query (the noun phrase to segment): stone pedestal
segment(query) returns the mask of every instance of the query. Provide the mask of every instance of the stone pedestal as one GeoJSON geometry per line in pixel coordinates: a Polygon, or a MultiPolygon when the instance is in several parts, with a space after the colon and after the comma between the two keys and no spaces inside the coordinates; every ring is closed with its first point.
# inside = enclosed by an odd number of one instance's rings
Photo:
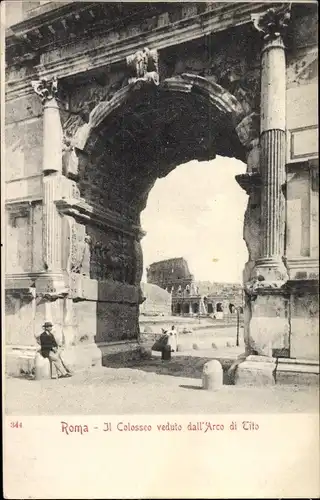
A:
{"type": "Polygon", "coordinates": [[[35,376],[35,380],[38,380],[49,379],[53,376],[55,376],[52,372],[52,368],[50,364],[50,362],[48,358],[43,358],[41,354],[38,352],[35,357],[34,362],[35,376]]]}
{"type": "Polygon", "coordinates": [[[235,374],[235,385],[252,386],[256,386],[275,385],[275,377],[276,363],[275,359],[265,356],[259,356],[249,355],[245,361],[239,364],[235,374]]]}
{"type": "Polygon", "coordinates": [[[281,294],[274,293],[258,294],[256,299],[251,302],[251,308],[252,314],[250,326],[251,336],[254,342],[252,345],[259,354],[272,357],[275,352],[280,350],[289,349],[289,303],[288,299],[281,294]]]}
{"type": "Polygon", "coordinates": [[[293,358],[302,358],[319,363],[319,303],[318,282],[301,282],[297,281],[290,289],[290,323],[291,327],[290,344],[290,356],[293,358]]]}
{"type": "Polygon", "coordinates": [[[223,385],[223,372],[221,364],[218,360],[213,360],[206,363],[203,368],[202,381],[202,385],[203,389],[211,391],[220,390],[223,385]]]}

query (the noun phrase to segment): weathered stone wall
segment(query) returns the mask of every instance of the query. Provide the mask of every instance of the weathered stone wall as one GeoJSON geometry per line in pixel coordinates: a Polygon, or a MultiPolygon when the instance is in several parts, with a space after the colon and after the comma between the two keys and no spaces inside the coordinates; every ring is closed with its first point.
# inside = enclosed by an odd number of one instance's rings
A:
{"type": "Polygon", "coordinates": [[[290,345],[290,353],[291,357],[304,359],[319,360],[319,297],[317,293],[304,290],[291,295],[290,302],[290,324],[291,328],[290,345]]]}
{"type": "MultiPolygon", "coordinates": [[[[41,174],[42,170],[42,105],[37,96],[29,95],[25,97],[16,98],[7,102],[5,113],[6,132],[5,136],[6,140],[6,158],[7,166],[5,181],[11,182],[17,179],[25,179],[36,176],[41,174]]],[[[24,191],[24,196],[38,193],[24,191]]],[[[7,199],[12,198],[7,195],[7,199]]]]}
{"type": "Polygon", "coordinates": [[[258,296],[255,300],[251,302],[252,314],[250,329],[255,333],[253,347],[255,347],[258,354],[263,354],[269,356],[273,356],[273,350],[289,349],[289,310],[288,299],[280,295],[272,295],[258,296]]]}
{"type": "Polygon", "coordinates": [[[27,301],[17,295],[16,296],[7,293],[5,300],[5,334],[6,344],[11,345],[22,346],[37,345],[34,336],[36,326],[35,322],[34,313],[31,300],[27,301]]]}
{"type": "Polygon", "coordinates": [[[6,272],[10,274],[29,273],[35,273],[44,270],[42,255],[42,205],[40,200],[29,204],[13,203],[7,207],[6,222],[6,240],[7,244],[6,249],[6,272]]]}
{"type": "Polygon", "coordinates": [[[310,14],[306,14],[292,19],[292,35],[291,48],[287,55],[287,87],[286,98],[287,156],[287,242],[286,251],[288,259],[305,257],[318,259],[318,243],[314,243],[318,236],[318,172],[317,161],[310,165],[309,160],[318,159],[318,59],[317,36],[317,17],[310,14]]]}
{"type": "MultiPolygon", "coordinates": [[[[42,186],[42,104],[36,96],[29,95],[24,97],[17,97],[6,102],[5,119],[5,137],[6,157],[5,180],[6,202],[11,204],[8,206],[7,233],[8,242],[7,265],[7,272],[11,273],[24,272],[35,272],[43,269],[43,264],[41,256],[42,243],[41,210],[42,186]]],[[[18,77],[20,72],[13,71],[11,77],[18,77]]],[[[27,74],[23,73],[23,77],[27,77],[27,74]]]]}
{"type": "Polygon", "coordinates": [[[310,206],[310,175],[308,170],[302,170],[300,164],[295,168],[291,169],[291,176],[288,175],[287,186],[287,254],[288,258],[293,257],[311,257],[310,238],[311,233],[310,206]]]}
{"type": "MultiPolygon", "coordinates": [[[[12,280],[20,276],[15,284],[11,281],[12,292],[6,291],[6,317],[5,321],[6,343],[10,345],[18,345],[22,346],[35,345],[34,333],[40,330],[46,315],[38,297],[37,305],[31,295],[23,292],[20,278],[28,277],[32,273],[44,272],[42,245],[42,106],[37,97],[32,95],[15,97],[6,102],[5,119],[5,159],[6,163],[5,174],[6,220],[6,273],[12,276],[12,280]]],[[[9,78],[28,78],[29,67],[9,70],[9,78]]]]}
{"type": "Polygon", "coordinates": [[[289,292],[289,311],[290,357],[319,360],[319,296],[317,292],[319,275],[318,263],[319,255],[319,182],[318,149],[318,59],[317,36],[317,16],[306,15],[293,20],[292,28],[294,33],[292,49],[287,56],[287,175],[286,194],[287,198],[286,249],[287,264],[290,279],[294,280],[289,292]]]}

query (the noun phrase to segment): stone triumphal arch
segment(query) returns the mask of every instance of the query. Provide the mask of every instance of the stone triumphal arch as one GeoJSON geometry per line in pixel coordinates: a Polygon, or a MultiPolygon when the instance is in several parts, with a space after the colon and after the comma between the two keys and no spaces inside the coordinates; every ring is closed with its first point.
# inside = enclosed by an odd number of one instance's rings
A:
{"type": "Polygon", "coordinates": [[[54,322],[77,366],[93,365],[111,356],[134,351],[138,346],[139,335],[138,318],[142,295],[140,284],[143,268],[140,216],[154,182],[185,161],[213,159],[217,154],[237,158],[247,163],[247,173],[237,176],[238,185],[249,195],[244,222],[244,238],[248,247],[249,259],[244,270],[246,352],[265,355],[318,360],[317,306],[318,255],[317,238],[318,156],[317,147],[317,44],[316,37],[317,9],[313,4],[224,3],[123,3],[41,2],[39,6],[22,13],[19,22],[13,19],[7,29],[6,162],[7,266],[6,271],[6,323],[8,370],[13,372],[34,354],[35,336],[45,319],[54,322]]]}

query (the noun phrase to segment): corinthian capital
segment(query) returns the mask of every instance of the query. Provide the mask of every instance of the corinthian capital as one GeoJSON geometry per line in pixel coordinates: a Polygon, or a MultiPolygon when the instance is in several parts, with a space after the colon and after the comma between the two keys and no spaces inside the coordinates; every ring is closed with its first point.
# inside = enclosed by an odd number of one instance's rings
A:
{"type": "Polygon", "coordinates": [[[265,41],[271,41],[283,36],[287,27],[289,23],[290,19],[291,4],[289,3],[276,8],[271,8],[264,12],[259,14],[252,14],[251,19],[254,24],[255,28],[259,31],[263,33],[263,37],[265,41]]]}
{"type": "Polygon", "coordinates": [[[41,98],[43,103],[54,98],[57,92],[58,83],[57,78],[58,77],[54,77],[51,79],[46,79],[44,78],[40,80],[35,80],[31,81],[31,84],[34,90],[41,98]]]}

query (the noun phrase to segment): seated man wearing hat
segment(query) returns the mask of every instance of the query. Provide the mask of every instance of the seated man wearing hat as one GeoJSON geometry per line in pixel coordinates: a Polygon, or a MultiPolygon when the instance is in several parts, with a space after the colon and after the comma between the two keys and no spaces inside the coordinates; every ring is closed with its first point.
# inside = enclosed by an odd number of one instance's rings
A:
{"type": "Polygon", "coordinates": [[[59,352],[59,347],[54,335],[52,334],[53,324],[50,322],[45,322],[43,326],[44,331],[40,335],[37,340],[41,346],[41,354],[44,358],[48,358],[55,367],[59,377],[68,377],[72,376],[72,374],[63,361],[59,352]]]}

